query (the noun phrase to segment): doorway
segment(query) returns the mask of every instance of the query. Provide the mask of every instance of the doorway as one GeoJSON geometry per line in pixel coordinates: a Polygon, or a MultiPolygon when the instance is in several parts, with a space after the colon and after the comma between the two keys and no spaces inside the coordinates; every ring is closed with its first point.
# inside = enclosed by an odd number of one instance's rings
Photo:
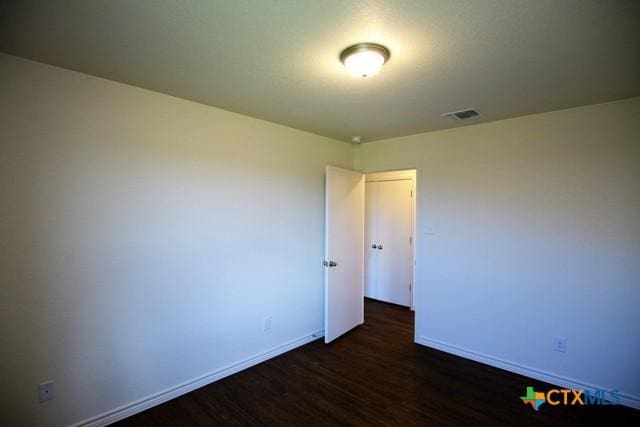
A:
{"type": "Polygon", "coordinates": [[[365,175],[365,226],[364,247],[365,259],[364,282],[364,297],[407,307],[414,309],[415,260],[415,202],[416,170],[403,170],[388,172],[369,173],[365,175]]]}
{"type": "Polygon", "coordinates": [[[365,297],[378,300],[377,304],[389,303],[414,309],[416,205],[415,201],[416,170],[407,170],[364,174],[357,171],[327,165],[325,179],[325,258],[323,262],[325,269],[325,292],[324,341],[328,344],[364,322],[365,297]]]}

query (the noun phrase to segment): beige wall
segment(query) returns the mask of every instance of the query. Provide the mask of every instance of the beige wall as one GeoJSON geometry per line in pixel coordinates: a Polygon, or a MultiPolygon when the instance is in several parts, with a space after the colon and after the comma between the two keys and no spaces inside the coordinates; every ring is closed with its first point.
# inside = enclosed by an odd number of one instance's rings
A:
{"type": "Polygon", "coordinates": [[[623,101],[578,108],[364,144],[355,148],[355,168],[369,172],[417,167],[418,222],[417,261],[417,341],[525,373],[538,371],[557,383],[567,380],[622,391],[628,404],[640,405],[640,176],[640,97],[623,101]],[[552,348],[555,336],[567,337],[567,353],[554,352],[552,348]]]}
{"type": "Polygon", "coordinates": [[[640,98],[360,145],[353,150],[348,144],[179,99],[0,54],[0,268],[2,272],[0,308],[1,419],[9,424],[67,425],[157,394],[235,363],[304,339],[322,329],[323,278],[324,165],[329,164],[371,171],[418,168],[418,341],[449,350],[458,349],[598,386],[622,390],[630,400],[640,397],[640,310],[640,98]],[[56,399],[44,404],[37,404],[37,384],[50,378],[56,382],[56,399]],[[551,351],[555,335],[568,337],[567,354],[551,351]],[[272,316],[272,331],[261,332],[264,316],[272,316]]]}
{"type": "Polygon", "coordinates": [[[2,386],[0,419],[7,425],[68,425],[133,402],[315,333],[323,329],[323,281],[324,165],[352,166],[352,149],[349,144],[137,88],[1,54],[0,59],[0,188],[1,346],[2,386]],[[55,400],[42,404],[37,403],[37,385],[48,378],[55,381],[55,400]],[[262,319],[272,315],[272,330],[262,333],[262,319]]]}

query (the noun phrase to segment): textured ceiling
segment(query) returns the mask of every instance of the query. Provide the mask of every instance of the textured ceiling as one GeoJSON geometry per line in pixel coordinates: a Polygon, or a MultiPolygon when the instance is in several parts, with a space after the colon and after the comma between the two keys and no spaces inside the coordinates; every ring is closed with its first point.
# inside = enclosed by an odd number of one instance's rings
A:
{"type": "Polygon", "coordinates": [[[630,97],[640,95],[640,0],[441,0],[437,1],[239,0],[211,1],[148,0],[4,1],[0,5],[0,51],[146,88],[343,140],[359,134],[367,141],[630,97]],[[348,76],[337,58],[343,48],[363,40],[385,44],[391,51],[391,58],[380,74],[367,80],[348,76]],[[470,107],[479,109],[481,116],[461,123],[440,117],[443,113],[470,107]]]}

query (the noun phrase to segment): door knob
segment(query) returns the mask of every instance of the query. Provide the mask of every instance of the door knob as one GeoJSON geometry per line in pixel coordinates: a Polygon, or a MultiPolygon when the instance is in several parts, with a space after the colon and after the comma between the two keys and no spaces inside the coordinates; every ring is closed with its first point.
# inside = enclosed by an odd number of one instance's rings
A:
{"type": "Polygon", "coordinates": [[[337,263],[333,261],[329,261],[329,267],[333,267],[337,266],[337,263]]]}
{"type": "Polygon", "coordinates": [[[377,245],[377,249],[383,249],[382,245],[377,245]]]}
{"type": "Polygon", "coordinates": [[[374,249],[378,248],[377,247],[376,244],[373,244],[371,247],[374,249]]]}

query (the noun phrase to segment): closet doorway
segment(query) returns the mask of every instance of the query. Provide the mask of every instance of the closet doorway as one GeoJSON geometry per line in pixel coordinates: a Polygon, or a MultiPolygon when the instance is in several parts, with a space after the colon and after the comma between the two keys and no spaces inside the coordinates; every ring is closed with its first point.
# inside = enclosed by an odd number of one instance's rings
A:
{"type": "Polygon", "coordinates": [[[414,304],[413,294],[415,279],[415,204],[416,170],[404,170],[401,171],[370,173],[365,175],[365,266],[364,293],[365,297],[412,308],[414,304]]]}

